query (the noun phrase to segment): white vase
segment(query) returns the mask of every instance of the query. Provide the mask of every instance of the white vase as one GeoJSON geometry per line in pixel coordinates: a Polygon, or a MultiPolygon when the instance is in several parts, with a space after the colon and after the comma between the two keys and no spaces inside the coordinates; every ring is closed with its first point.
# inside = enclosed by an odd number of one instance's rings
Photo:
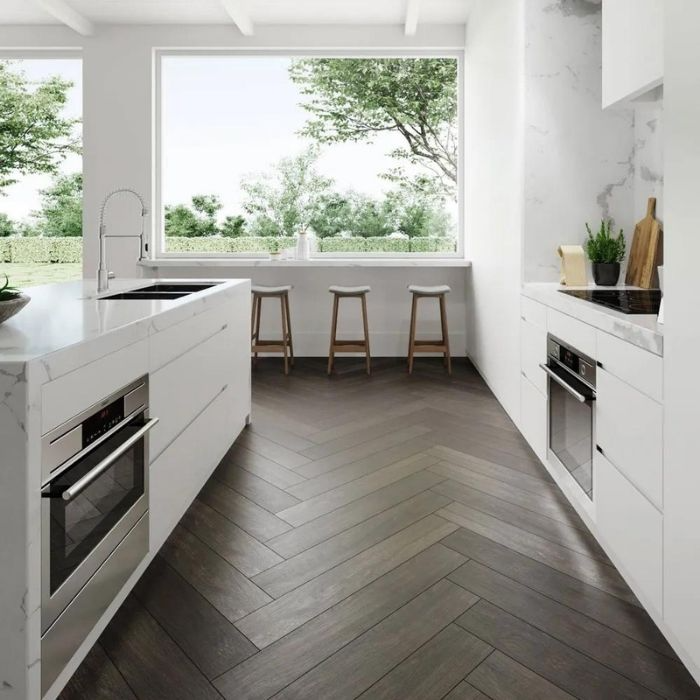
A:
{"type": "Polygon", "coordinates": [[[308,260],[310,256],[310,251],[308,235],[304,232],[300,232],[297,239],[296,256],[297,260],[308,260]]]}

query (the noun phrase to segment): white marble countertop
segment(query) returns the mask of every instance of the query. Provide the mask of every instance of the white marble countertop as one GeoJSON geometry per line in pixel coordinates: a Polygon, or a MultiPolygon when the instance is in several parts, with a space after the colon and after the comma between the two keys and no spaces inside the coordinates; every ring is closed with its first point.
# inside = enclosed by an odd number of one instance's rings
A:
{"type": "Polygon", "coordinates": [[[663,356],[663,324],[658,324],[656,315],[647,315],[625,314],[600,305],[560,293],[561,289],[578,289],[595,288],[594,286],[584,287],[566,287],[553,283],[526,283],[522,289],[523,295],[582,321],[599,329],[658,355],[663,356]]]}
{"type": "Polygon", "coordinates": [[[145,279],[110,280],[110,290],[98,296],[94,279],[45,285],[25,289],[32,301],[19,313],[0,326],[0,365],[11,363],[25,363],[68,348],[91,342],[113,342],[118,347],[139,340],[147,335],[151,326],[166,327],[200,311],[214,302],[214,298],[241,284],[245,280],[145,279]],[[119,292],[151,285],[155,283],[211,283],[215,285],[209,289],[171,300],[107,300],[100,297],[119,292]]]}
{"type": "Polygon", "coordinates": [[[416,267],[456,267],[467,268],[471,266],[471,262],[463,258],[452,257],[448,258],[424,256],[411,258],[369,257],[324,257],[312,258],[308,260],[259,258],[213,257],[194,258],[188,257],[174,257],[140,261],[139,265],[146,268],[217,267],[239,268],[244,267],[317,267],[403,267],[407,268],[416,267]]]}

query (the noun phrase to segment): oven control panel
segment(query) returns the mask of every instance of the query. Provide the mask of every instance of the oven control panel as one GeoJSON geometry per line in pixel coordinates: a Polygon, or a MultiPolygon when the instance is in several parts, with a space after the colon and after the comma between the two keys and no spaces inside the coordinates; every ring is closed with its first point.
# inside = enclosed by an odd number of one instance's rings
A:
{"type": "Polygon", "coordinates": [[[548,336],[547,343],[547,348],[548,356],[575,375],[591,387],[595,388],[596,384],[596,364],[592,359],[581,353],[553,336],[548,336]]]}
{"type": "Polygon", "coordinates": [[[82,424],[82,444],[85,448],[120,423],[124,418],[124,398],[122,397],[104,407],[86,419],[82,424]]]}

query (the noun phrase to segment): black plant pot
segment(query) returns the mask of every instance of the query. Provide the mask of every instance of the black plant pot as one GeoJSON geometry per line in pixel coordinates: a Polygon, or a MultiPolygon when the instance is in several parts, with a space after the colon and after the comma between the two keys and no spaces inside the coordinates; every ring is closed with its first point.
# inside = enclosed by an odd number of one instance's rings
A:
{"type": "Polygon", "coordinates": [[[620,263],[598,263],[594,262],[592,265],[592,270],[595,284],[601,286],[613,286],[617,285],[620,274],[620,263]]]}

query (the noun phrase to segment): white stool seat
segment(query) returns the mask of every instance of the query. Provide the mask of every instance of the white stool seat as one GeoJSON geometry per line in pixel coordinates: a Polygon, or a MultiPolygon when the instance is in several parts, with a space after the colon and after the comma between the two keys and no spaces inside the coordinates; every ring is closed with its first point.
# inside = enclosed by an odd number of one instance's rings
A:
{"type": "Polygon", "coordinates": [[[368,284],[363,286],[348,287],[342,286],[333,286],[329,287],[329,292],[335,294],[343,296],[350,296],[363,294],[371,292],[371,288],[368,284]]]}
{"type": "Polygon", "coordinates": [[[268,286],[256,285],[251,286],[251,292],[255,294],[279,294],[288,292],[292,290],[292,285],[268,286]]]}
{"type": "Polygon", "coordinates": [[[425,296],[437,296],[449,293],[452,289],[447,285],[429,286],[409,285],[408,288],[409,292],[425,296]]]}

